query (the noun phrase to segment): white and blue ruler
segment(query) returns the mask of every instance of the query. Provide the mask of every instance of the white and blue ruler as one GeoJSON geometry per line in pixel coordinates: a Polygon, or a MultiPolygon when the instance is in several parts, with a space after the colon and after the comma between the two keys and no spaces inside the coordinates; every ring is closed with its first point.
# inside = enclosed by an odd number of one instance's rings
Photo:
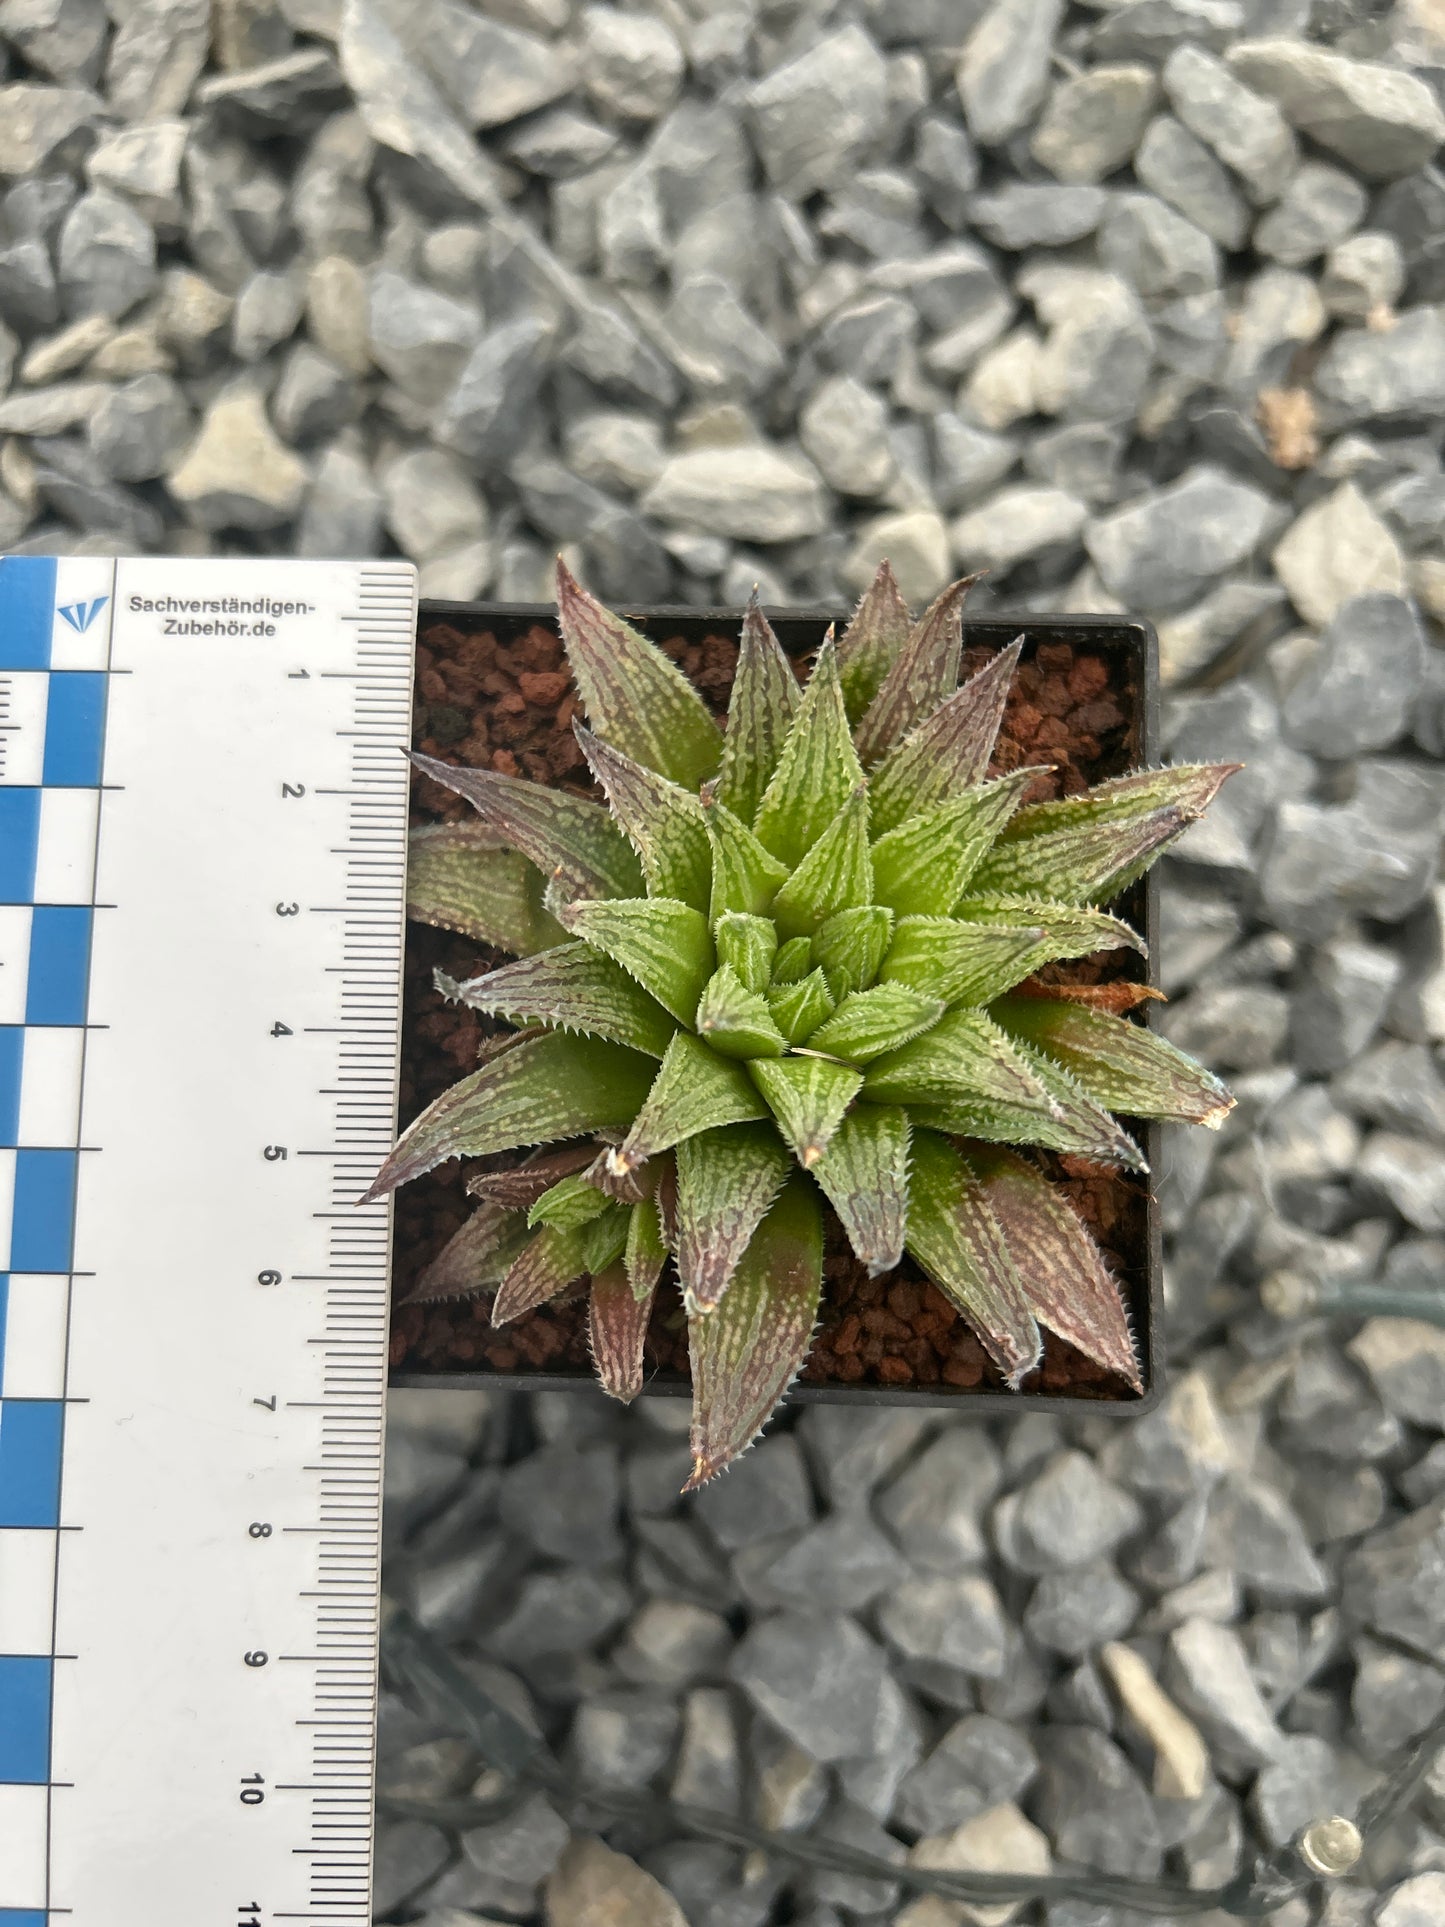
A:
{"type": "Polygon", "coordinates": [[[415,577],[402,563],[12,558],[0,561],[0,1927],[350,1927],[368,1920],[390,1215],[356,1203],[393,1137],[397,1085],[415,577]]]}

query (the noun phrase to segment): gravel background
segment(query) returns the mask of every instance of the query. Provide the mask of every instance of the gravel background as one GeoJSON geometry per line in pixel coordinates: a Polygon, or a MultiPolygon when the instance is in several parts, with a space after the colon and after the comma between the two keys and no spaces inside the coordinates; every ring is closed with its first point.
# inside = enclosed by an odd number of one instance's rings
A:
{"type": "MultiPolygon", "coordinates": [[[[536,597],[559,544],[599,592],[626,601],[839,600],[887,553],[914,597],[985,564],[990,598],[1017,608],[1142,611],[1160,624],[1170,752],[1249,764],[1167,867],[1166,1032],[1234,1079],[1241,1103],[1225,1133],[1175,1143],[1164,1176],[1175,1380],[1165,1408],[1141,1424],[791,1416],[721,1484],[680,1505],[683,1411],[661,1399],[624,1414],[588,1398],[397,1397],[389,1469],[390,1583],[497,1693],[532,1711],[576,1772],[943,1864],[1104,1869],[1210,1884],[1323,1810],[1348,1810],[1445,1698],[1445,1330],[1401,1314],[1438,1298],[1445,1247],[1445,891],[1436,881],[1445,793],[1445,566],[1440,442],[1445,406],[1445,12],[1438,0],[1356,11],[1339,0],[658,0],[631,8],[517,0],[0,0],[0,548],[411,555],[429,595],[536,597]]],[[[385,1918],[660,1927],[986,1919],[841,1876],[797,1881],[686,1841],[611,1856],[536,1801],[461,1844],[417,1821],[382,1828],[377,1901],[385,1918]]],[[[1445,1774],[1318,1916],[1331,1927],[1438,1927],[1445,1918],[1445,1774]]],[[[467,1789],[475,1763],[388,1701],[381,1777],[392,1792],[467,1789]]],[[[1113,1927],[1122,1914],[1054,1904],[1049,1927],[1113,1927]]]]}

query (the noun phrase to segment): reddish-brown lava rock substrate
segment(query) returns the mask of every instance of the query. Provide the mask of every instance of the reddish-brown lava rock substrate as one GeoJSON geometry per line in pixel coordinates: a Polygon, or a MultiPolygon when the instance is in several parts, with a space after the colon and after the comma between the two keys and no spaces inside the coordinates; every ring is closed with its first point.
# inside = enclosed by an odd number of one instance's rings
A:
{"type": "MultiPolygon", "coordinates": [[[[417,649],[415,746],[432,756],[596,795],[570,725],[577,706],[557,633],[539,623],[502,635],[456,617],[426,622],[417,649]]],[[[824,1301],[813,1350],[801,1376],[806,1382],[910,1388],[936,1393],[1003,1389],[999,1375],[952,1304],[908,1262],[876,1280],[857,1262],[829,1212],[824,1301]]],[[[993,765],[995,774],[1034,763],[1057,766],[1029,795],[1069,794],[1129,767],[1137,758],[1135,691],[1117,686],[1118,665],[1084,645],[1057,641],[1026,650],[1015,680],[993,765]]],[[[489,1323],[490,1299],[397,1307],[393,1323],[391,1363],[409,1372],[476,1371],[512,1374],[589,1374],[585,1296],[580,1288],[499,1330],[489,1323]]],[[[444,1001],[432,985],[434,968],[465,979],[506,959],[471,940],[411,923],[406,947],[401,1114],[404,1124],[474,1066],[481,1041],[505,1026],[444,1001]]],[[[516,1162],[517,1153],[449,1164],[397,1193],[394,1291],[398,1302],[470,1211],[463,1180],[477,1169],[516,1162]]],[[[1139,1182],[1058,1158],[1052,1168],[1120,1273],[1143,1290],[1144,1196],[1139,1182]]],[[[1131,1398],[1128,1387],[1047,1333],[1044,1360],[1026,1389],[1091,1398],[1131,1398]]],[[[649,1374],[678,1382],[688,1376],[686,1333],[679,1294],[669,1281],[660,1292],[645,1347],[649,1374]]],[[[662,641],[720,714],[726,706],[736,660],[736,643],[712,634],[696,642],[662,641]]],[[[468,813],[460,798],[419,776],[413,790],[413,822],[452,820],[468,813]]],[[[1133,953],[1109,952],[1051,972],[1074,981],[1107,981],[1134,969],[1133,953]]],[[[988,648],[970,648],[965,663],[970,673],[988,659],[988,648]]]]}

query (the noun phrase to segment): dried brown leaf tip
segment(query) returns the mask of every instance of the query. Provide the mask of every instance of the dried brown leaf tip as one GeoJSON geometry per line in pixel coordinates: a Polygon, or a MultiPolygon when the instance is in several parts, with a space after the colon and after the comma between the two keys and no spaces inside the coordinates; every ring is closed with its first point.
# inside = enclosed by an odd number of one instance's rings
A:
{"type": "Polygon", "coordinates": [[[516,1040],[441,1098],[407,1131],[372,1188],[378,1196],[448,1158],[527,1150],[524,1166],[473,1180],[480,1207],[424,1278],[418,1297],[495,1292],[493,1318],[503,1322],[589,1281],[589,1335],[603,1389],[626,1400],[642,1386],[645,1325],[664,1266],[674,1263],[684,1295],[694,1390],[692,1486],[723,1470],[755,1438],[808,1356],[822,1292],[824,1198],[869,1271],[886,1273],[908,1253],[969,1322],[1011,1386],[1028,1378],[1046,1327],[1137,1388],[1140,1382],[1125,1304],[1088,1228],[1035,1154],[1140,1170],[1144,1160],[1115,1114],[1218,1124],[1233,1102],[1220,1082],[1138,1021],[1157,993],[1132,983],[1056,987],[1037,973],[1061,961],[1143,943],[1106,905],[1202,813],[1233,766],[1146,769],[1061,801],[1025,804],[1039,770],[987,773],[1024,636],[961,684],[961,581],[914,621],[886,563],[839,640],[829,636],[802,688],[759,608],[749,609],[725,731],[663,653],[559,568],[560,625],[588,725],[577,733],[607,806],[516,780],[425,762],[426,772],[473,803],[479,833],[423,837],[414,915],[480,935],[518,959],[447,993],[517,1025],[516,1040]]]}

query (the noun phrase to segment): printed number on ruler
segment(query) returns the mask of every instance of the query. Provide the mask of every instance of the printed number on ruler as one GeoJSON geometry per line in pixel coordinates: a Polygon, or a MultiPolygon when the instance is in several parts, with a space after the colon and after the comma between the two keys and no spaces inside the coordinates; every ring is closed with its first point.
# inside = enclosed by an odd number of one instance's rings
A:
{"type": "Polygon", "coordinates": [[[389,1214],[354,1205],[393,1128],[397,1055],[414,574],[405,565],[0,560],[0,1927],[195,1927],[203,1920],[255,1927],[290,1919],[347,1927],[368,1919],[380,1471],[389,1214]]]}

